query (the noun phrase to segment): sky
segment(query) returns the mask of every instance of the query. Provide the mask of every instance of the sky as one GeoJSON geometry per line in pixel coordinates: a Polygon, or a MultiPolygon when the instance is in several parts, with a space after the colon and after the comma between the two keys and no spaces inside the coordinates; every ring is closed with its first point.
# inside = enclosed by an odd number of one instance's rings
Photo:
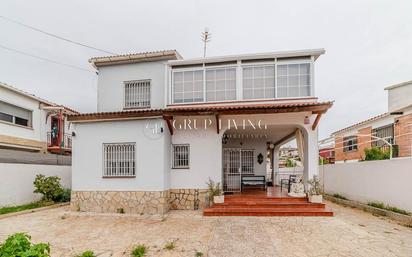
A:
{"type": "MultiPolygon", "coordinates": [[[[320,56],[315,65],[315,95],[322,101],[335,101],[334,105],[320,121],[319,138],[324,138],[334,131],[387,111],[387,94],[384,87],[412,79],[412,1],[383,1],[373,0],[351,1],[314,0],[290,1],[193,0],[157,1],[106,1],[98,0],[42,1],[0,0],[0,15],[66,38],[119,54],[168,49],[175,49],[185,58],[202,57],[203,51],[200,35],[206,26],[212,34],[212,40],[208,45],[207,56],[213,56],[319,48],[325,48],[327,54],[320,56]]],[[[88,62],[89,58],[108,54],[71,44],[28,29],[0,18],[0,77],[0,81],[14,86],[54,102],[66,105],[82,112],[92,112],[96,110],[97,76],[88,62]],[[85,69],[81,70],[51,63],[15,53],[1,47],[7,47],[85,69]]]]}

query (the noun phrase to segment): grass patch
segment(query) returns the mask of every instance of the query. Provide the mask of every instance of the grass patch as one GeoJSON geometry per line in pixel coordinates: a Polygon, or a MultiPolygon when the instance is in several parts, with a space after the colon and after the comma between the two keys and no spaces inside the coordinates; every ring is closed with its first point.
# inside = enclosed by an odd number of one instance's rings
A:
{"type": "Polygon", "coordinates": [[[89,250],[87,250],[80,254],[75,256],[76,257],[96,257],[95,253],[93,251],[89,250]]]}
{"type": "Polygon", "coordinates": [[[142,244],[137,246],[133,249],[133,250],[131,254],[134,257],[141,257],[145,256],[148,250],[148,247],[142,244]]]}
{"type": "Polygon", "coordinates": [[[411,213],[405,210],[395,207],[387,205],[381,202],[369,202],[368,205],[377,208],[391,211],[393,212],[402,214],[407,215],[411,215],[411,213]]]}
{"type": "Polygon", "coordinates": [[[4,207],[0,208],[0,215],[5,214],[16,212],[33,209],[43,207],[48,206],[53,204],[53,202],[37,201],[39,202],[35,202],[27,204],[16,206],[4,207]]]}
{"type": "Polygon", "coordinates": [[[344,200],[349,200],[347,198],[339,194],[333,194],[332,196],[336,198],[344,200]]]}
{"type": "Polygon", "coordinates": [[[164,247],[164,249],[171,250],[175,249],[176,247],[176,245],[174,241],[167,243],[164,247]]]}

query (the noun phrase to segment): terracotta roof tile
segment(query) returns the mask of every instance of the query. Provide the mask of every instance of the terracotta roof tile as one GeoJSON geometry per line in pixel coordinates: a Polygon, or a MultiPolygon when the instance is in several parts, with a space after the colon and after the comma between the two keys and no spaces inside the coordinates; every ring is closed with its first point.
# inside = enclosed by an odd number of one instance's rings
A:
{"type": "Polygon", "coordinates": [[[359,126],[367,123],[373,121],[377,120],[381,118],[387,117],[391,113],[384,113],[379,115],[378,115],[363,121],[356,123],[352,125],[339,130],[332,133],[332,135],[334,135],[348,130],[359,126]]]}
{"type": "Polygon", "coordinates": [[[283,103],[261,104],[248,104],[226,105],[211,105],[195,106],[191,105],[185,106],[170,106],[166,108],[160,109],[124,110],[126,111],[110,112],[88,113],[73,115],[68,116],[69,121],[88,121],[105,120],[128,119],[149,117],[158,116],[189,115],[227,114],[238,112],[247,114],[258,113],[294,112],[310,111],[325,112],[333,105],[333,102],[301,102],[297,103],[283,103]]]}

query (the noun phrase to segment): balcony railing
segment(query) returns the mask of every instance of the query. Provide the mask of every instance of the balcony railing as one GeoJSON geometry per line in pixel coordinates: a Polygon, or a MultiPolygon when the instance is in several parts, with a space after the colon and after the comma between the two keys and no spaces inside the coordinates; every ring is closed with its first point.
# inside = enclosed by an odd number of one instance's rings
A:
{"type": "Polygon", "coordinates": [[[48,147],[59,147],[67,149],[71,149],[72,147],[72,136],[69,134],[63,134],[63,136],[60,141],[62,142],[59,142],[59,139],[57,135],[54,137],[52,137],[52,133],[51,132],[47,132],[47,143],[48,147]]]}

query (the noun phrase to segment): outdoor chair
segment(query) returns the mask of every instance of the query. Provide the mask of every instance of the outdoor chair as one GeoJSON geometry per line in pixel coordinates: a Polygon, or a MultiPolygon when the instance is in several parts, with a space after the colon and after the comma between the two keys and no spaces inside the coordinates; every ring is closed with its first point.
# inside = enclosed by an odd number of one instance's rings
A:
{"type": "Polygon", "coordinates": [[[289,175],[289,178],[287,179],[281,179],[281,191],[283,191],[283,187],[287,188],[288,190],[288,192],[290,192],[291,184],[297,182],[298,178],[297,180],[297,175],[289,175]]]}

